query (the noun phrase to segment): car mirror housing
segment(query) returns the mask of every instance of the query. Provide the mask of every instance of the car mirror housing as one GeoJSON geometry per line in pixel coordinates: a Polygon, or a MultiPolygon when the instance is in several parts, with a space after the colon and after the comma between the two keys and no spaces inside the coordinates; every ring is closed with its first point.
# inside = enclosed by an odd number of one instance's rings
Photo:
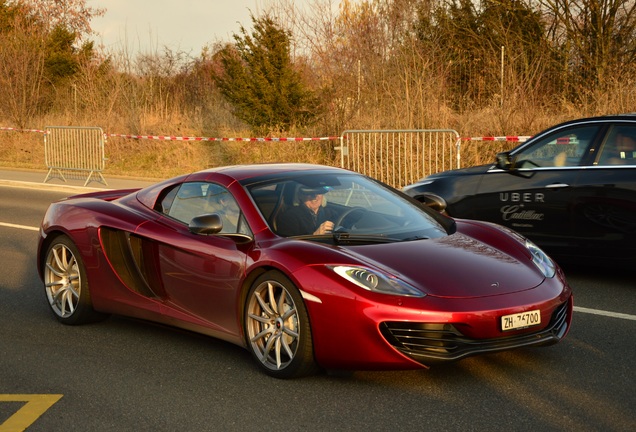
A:
{"type": "Polygon", "coordinates": [[[413,196],[415,199],[438,212],[443,213],[447,206],[445,199],[435,194],[429,193],[424,193],[413,196]]]}
{"type": "Polygon", "coordinates": [[[223,228],[223,224],[220,215],[215,213],[211,214],[206,214],[195,217],[190,221],[189,225],[189,229],[192,233],[200,235],[205,235],[216,234],[220,232],[223,228]]]}
{"type": "Polygon", "coordinates": [[[511,170],[513,165],[513,161],[509,153],[510,152],[501,152],[496,155],[496,167],[503,170],[511,170]]]}
{"type": "Polygon", "coordinates": [[[451,235],[455,233],[457,229],[456,223],[454,219],[445,214],[447,203],[444,198],[432,193],[421,193],[413,197],[422,204],[434,210],[439,214],[434,216],[437,221],[442,225],[448,235],[451,235]]]}

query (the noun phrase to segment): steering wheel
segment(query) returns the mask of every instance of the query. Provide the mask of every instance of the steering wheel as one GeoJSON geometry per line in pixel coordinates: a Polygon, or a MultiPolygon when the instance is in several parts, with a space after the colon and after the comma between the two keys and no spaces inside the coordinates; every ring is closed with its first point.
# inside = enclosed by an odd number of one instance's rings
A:
{"type": "MultiPolygon", "coordinates": [[[[361,213],[360,217],[357,218],[356,221],[360,219],[362,217],[362,213],[366,212],[367,210],[365,208],[361,207],[353,207],[343,212],[334,223],[335,228],[336,227],[344,226],[346,225],[343,225],[344,220],[352,214],[357,212],[361,213]]],[[[353,224],[353,223],[349,227],[350,229],[353,224]]]]}

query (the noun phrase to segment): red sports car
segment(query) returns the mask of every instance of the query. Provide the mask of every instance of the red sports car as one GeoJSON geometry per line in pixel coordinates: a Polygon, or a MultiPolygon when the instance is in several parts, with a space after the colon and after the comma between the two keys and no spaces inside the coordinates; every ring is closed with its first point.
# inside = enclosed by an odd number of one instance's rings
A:
{"type": "Polygon", "coordinates": [[[569,332],[572,314],[572,293],[560,268],[531,242],[512,231],[490,223],[452,219],[422,205],[406,195],[358,173],[326,166],[297,164],[221,167],[175,178],[140,190],[103,191],[75,196],[50,205],[41,225],[38,253],[38,266],[49,304],[56,318],[64,324],[80,324],[118,314],[159,322],[217,337],[247,348],[264,371],[274,377],[285,378],[307,375],[323,369],[399,369],[420,368],[477,354],[556,343],[569,332]]]}

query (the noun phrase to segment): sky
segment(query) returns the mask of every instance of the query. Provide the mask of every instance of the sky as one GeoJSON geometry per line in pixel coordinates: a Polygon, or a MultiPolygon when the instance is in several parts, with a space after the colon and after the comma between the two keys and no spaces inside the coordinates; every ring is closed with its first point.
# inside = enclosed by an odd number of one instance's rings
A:
{"type": "Polygon", "coordinates": [[[91,27],[99,34],[91,38],[98,44],[103,44],[106,49],[121,52],[123,48],[128,52],[161,52],[165,45],[173,51],[182,51],[197,56],[206,44],[222,41],[231,41],[234,33],[239,34],[241,24],[247,29],[251,29],[250,10],[256,17],[263,8],[264,0],[85,0],[88,7],[107,9],[104,16],[95,18],[91,21],[91,27]]]}

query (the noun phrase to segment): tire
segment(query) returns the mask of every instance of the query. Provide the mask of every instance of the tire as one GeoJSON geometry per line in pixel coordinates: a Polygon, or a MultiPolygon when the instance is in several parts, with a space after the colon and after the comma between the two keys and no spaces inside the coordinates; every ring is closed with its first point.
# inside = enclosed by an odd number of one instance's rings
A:
{"type": "Polygon", "coordinates": [[[85,268],[78,249],[67,236],[59,236],[52,241],[47,249],[44,263],[43,274],[45,291],[49,306],[57,319],[64,324],[71,325],[76,325],[103,320],[107,315],[95,311],[92,306],[85,268]]]}
{"type": "Polygon", "coordinates": [[[251,287],[246,300],[244,319],[246,340],[247,346],[260,367],[269,375],[278,378],[295,378],[316,373],[318,369],[314,360],[312,338],[308,314],[299,291],[288,278],[276,271],[270,271],[260,276],[251,287]]]}

